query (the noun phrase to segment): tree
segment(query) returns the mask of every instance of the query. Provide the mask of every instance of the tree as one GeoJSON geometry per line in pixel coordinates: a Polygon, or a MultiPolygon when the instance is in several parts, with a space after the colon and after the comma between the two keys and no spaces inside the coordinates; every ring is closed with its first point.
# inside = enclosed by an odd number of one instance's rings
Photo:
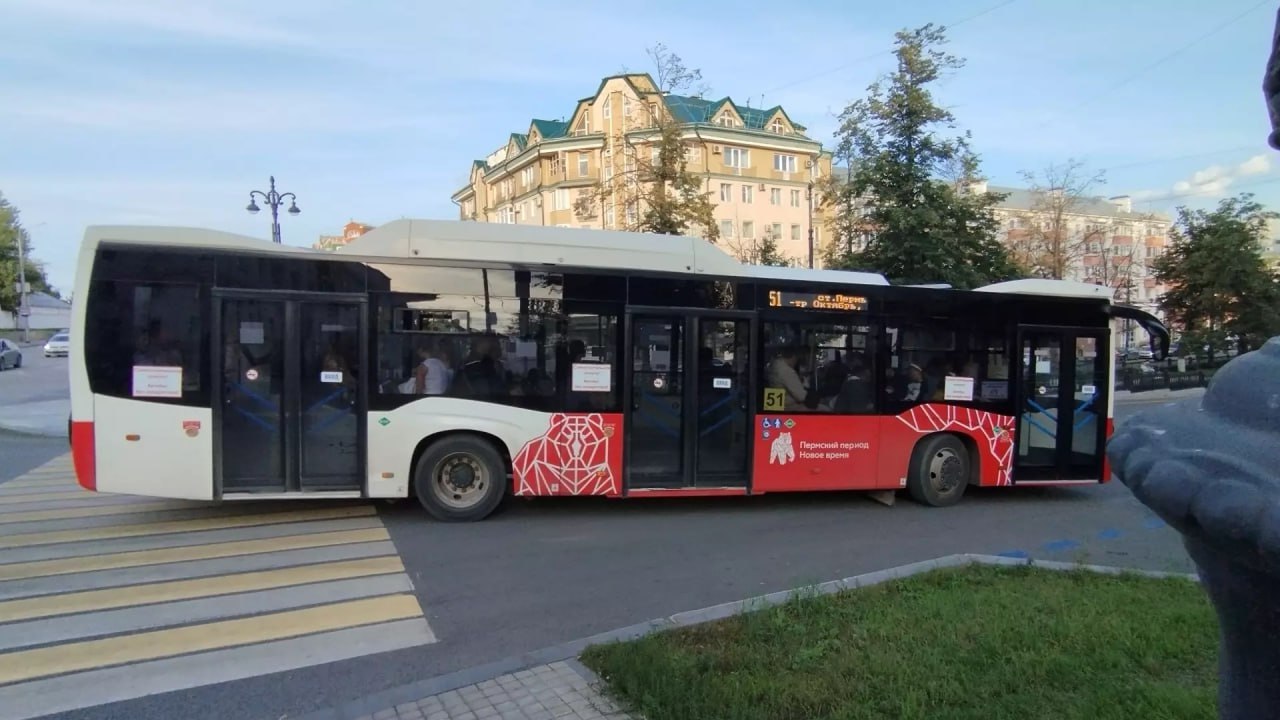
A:
{"type": "Polygon", "coordinates": [[[679,235],[696,234],[714,243],[719,239],[719,230],[714,218],[715,205],[706,189],[703,177],[689,169],[683,127],[668,111],[661,95],[669,92],[687,90],[702,80],[700,70],[686,68],[680,57],[659,44],[647,51],[654,64],[658,91],[653,103],[641,97],[639,119],[632,113],[625,114],[606,138],[606,148],[602,155],[602,179],[591,191],[579,195],[574,207],[580,217],[594,217],[596,204],[604,208],[605,215],[629,231],[679,235]],[[621,148],[624,158],[622,171],[618,173],[613,148],[621,148]],[[624,218],[618,222],[620,212],[624,218]]]}
{"type": "Polygon", "coordinates": [[[1185,344],[1196,349],[1208,344],[1210,359],[1235,343],[1240,352],[1260,346],[1268,338],[1280,332],[1280,278],[1267,265],[1262,254],[1263,243],[1267,236],[1267,222],[1280,216],[1265,209],[1247,192],[1236,197],[1223,199],[1214,211],[1194,210],[1179,206],[1177,219],[1171,232],[1172,245],[1154,264],[1156,277],[1170,288],[1159,300],[1160,307],[1173,326],[1181,332],[1185,344]]]}
{"type": "Polygon", "coordinates": [[[849,180],[829,182],[824,189],[824,203],[835,212],[832,229],[837,239],[835,248],[829,248],[828,259],[835,267],[877,270],[896,282],[913,283],[944,282],[964,288],[1017,276],[1018,270],[997,237],[999,226],[992,209],[1002,195],[971,190],[979,177],[977,156],[970,150],[968,135],[945,139],[937,131],[955,127],[953,114],[935,102],[928,87],[945,73],[962,67],[964,61],[937,49],[945,43],[945,29],[931,24],[896,34],[897,70],[869,85],[866,97],[850,104],[840,116],[836,155],[849,163],[849,180]]]}
{"type": "Polygon", "coordinates": [[[1078,160],[1068,159],[1064,164],[1051,163],[1040,172],[1022,171],[1022,175],[1034,199],[1029,213],[1030,227],[1012,242],[1011,250],[1016,260],[1030,272],[1041,277],[1056,279],[1068,278],[1084,257],[1090,243],[1099,242],[1106,237],[1105,227],[1097,223],[1081,227],[1078,219],[1094,196],[1092,191],[1096,185],[1105,183],[1105,174],[1101,172],[1092,173],[1078,160]]]}
{"type": "Polygon", "coordinates": [[[762,237],[758,239],[725,239],[725,247],[741,262],[749,264],[772,266],[791,266],[796,264],[794,260],[784,255],[778,245],[778,236],[770,229],[766,229],[762,237]]]}
{"type": "Polygon", "coordinates": [[[57,296],[56,292],[48,283],[43,267],[33,259],[29,233],[20,225],[19,212],[0,192],[0,308],[10,311],[17,311],[19,302],[17,289],[18,277],[18,242],[22,243],[26,280],[33,291],[42,292],[57,296]]]}

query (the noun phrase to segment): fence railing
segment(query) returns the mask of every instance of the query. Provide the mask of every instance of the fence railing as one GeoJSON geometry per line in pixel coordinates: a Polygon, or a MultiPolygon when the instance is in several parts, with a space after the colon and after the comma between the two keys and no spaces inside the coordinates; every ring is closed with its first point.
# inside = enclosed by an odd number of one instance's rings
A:
{"type": "Polygon", "coordinates": [[[1202,367],[1180,371],[1175,368],[1148,366],[1145,370],[1141,367],[1126,366],[1117,368],[1115,389],[1136,392],[1155,390],[1180,390],[1207,386],[1210,379],[1216,371],[1217,367],[1202,367]]]}

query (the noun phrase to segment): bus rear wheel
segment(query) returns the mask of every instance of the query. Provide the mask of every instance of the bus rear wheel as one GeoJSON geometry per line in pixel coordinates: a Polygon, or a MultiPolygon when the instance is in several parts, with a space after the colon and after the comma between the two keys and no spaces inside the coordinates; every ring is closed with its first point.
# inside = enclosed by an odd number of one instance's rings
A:
{"type": "Polygon", "coordinates": [[[916,446],[909,466],[907,487],[913,499],[923,504],[936,507],[950,506],[959,502],[969,484],[971,464],[968,451],[963,443],[953,435],[940,434],[927,437],[916,446]]]}
{"type": "Polygon", "coordinates": [[[444,438],[431,444],[421,455],[415,468],[414,489],[419,502],[430,515],[437,520],[459,522],[482,520],[495,510],[504,496],[506,473],[503,458],[489,441],[472,436],[456,436],[444,438]]]}

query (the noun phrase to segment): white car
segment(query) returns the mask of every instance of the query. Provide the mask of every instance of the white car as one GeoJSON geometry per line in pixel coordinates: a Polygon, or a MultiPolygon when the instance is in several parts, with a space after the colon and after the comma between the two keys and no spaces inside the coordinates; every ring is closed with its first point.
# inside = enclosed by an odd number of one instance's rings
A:
{"type": "Polygon", "coordinates": [[[70,339],[68,334],[64,333],[59,333],[50,338],[45,344],[43,349],[45,357],[59,356],[64,357],[68,356],[70,347],[70,339]]]}

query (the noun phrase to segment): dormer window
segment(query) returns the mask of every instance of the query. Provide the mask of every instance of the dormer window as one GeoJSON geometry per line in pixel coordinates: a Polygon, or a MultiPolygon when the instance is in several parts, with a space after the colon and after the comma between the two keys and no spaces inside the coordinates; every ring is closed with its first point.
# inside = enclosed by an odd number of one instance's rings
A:
{"type": "Polygon", "coordinates": [[[785,134],[786,130],[781,118],[775,118],[770,124],[767,131],[777,134],[785,134]]]}

